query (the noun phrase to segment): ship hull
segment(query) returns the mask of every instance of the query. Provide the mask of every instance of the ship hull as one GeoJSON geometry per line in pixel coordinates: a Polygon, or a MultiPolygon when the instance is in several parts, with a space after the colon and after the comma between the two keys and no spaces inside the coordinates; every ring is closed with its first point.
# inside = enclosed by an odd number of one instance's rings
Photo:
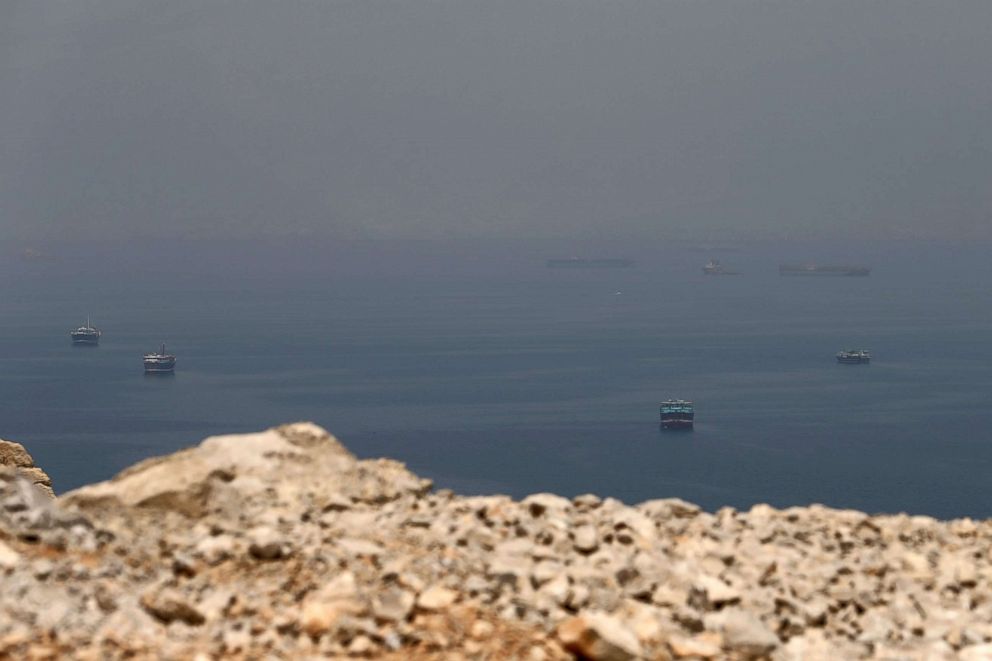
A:
{"type": "Polygon", "coordinates": [[[804,266],[782,265],[779,269],[780,276],[827,276],[850,277],[865,277],[870,275],[871,269],[866,267],[817,266],[804,266]]]}
{"type": "Polygon", "coordinates": [[[660,426],[662,430],[692,430],[694,421],[694,409],[691,401],[681,400],[666,400],[659,405],[660,426]]]}
{"type": "Polygon", "coordinates": [[[82,336],[78,336],[72,335],[72,344],[76,346],[99,346],[99,337],[82,336]]]}
{"type": "Polygon", "coordinates": [[[844,358],[838,357],[836,361],[840,364],[870,364],[870,358],[844,358]]]}
{"type": "Polygon", "coordinates": [[[175,367],[175,360],[167,361],[162,362],[158,361],[153,362],[149,361],[145,361],[144,368],[145,373],[169,373],[174,371],[175,367]]]}

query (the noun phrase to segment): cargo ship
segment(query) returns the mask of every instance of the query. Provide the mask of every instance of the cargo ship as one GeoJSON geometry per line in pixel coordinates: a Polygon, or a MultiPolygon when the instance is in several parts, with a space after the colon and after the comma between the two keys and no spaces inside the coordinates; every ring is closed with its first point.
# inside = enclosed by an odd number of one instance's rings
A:
{"type": "Polygon", "coordinates": [[[86,324],[69,332],[73,345],[86,346],[98,346],[101,335],[101,331],[91,326],[89,317],[87,317],[86,324]]]}
{"type": "Polygon", "coordinates": [[[158,353],[151,353],[144,355],[144,369],[145,373],[173,373],[176,362],[176,356],[167,354],[165,344],[162,344],[158,353]]]}
{"type": "Polygon", "coordinates": [[[675,429],[693,429],[694,421],[694,409],[693,402],[679,399],[662,401],[659,408],[661,428],[666,430],[675,429]]]}
{"type": "Polygon", "coordinates": [[[708,275],[739,275],[738,272],[726,269],[718,260],[711,259],[703,267],[703,272],[708,275]]]}
{"type": "Polygon", "coordinates": [[[871,268],[860,266],[842,266],[820,265],[810,263],[801,265],[789,264],[784,264],[779,266],[779,275],[784,276],[867,276],[871,273],[871,268]]]}
{"type": "Polygon", "coordinates": [[[630,259],[618,258],[598,258],[592,259],[574,257],[562,259],[548,259],[545,265],[549,268],[586,268],[590,269],[607,268],[628,268],[634,266],[634,261],[630,259]]]}
{"type": "Polygon", "coordinates": [[[865,350],[842,350],[836,354],[836,359],[838,363],[845,364],[866,364],[870,363],[871,356],[869,351],[865,350]]]}

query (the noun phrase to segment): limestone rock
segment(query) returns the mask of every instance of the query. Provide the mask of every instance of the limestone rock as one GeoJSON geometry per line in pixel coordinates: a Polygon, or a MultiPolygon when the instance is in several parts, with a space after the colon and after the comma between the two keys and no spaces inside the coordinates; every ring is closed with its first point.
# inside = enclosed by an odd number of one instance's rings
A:
{"type": "Polygon", "coordinates": [[[595,528],[589,525],[583,525],[574,531],[574,540],[573,544],[575,549],[581,553],[588,554],[594,552],[599,546],[599,541],[597,532],[595,528]]]}
{"type": "Polygon", "coordinates": [[[31,456],[20,443],[13,442],[0,439],[0,465],[18,468],[34,466],[34,462],[31,456]]]}
{"type": "Polygon", "coordinates": [[[702,574],[693,581],[692,590],[689,596],[689,603],[702,610],[714,610],[730,604],[737,603],[742,599],[740,591],[728,585],[724,581],[708,575],[702,574]]]}
{"type": "Polygon", "coordinates": [[[360,597],[355,576],[350,572],[345,572],[336,576],[329,582],[313,593],[307,596],[302,607],[299,622],[301,630],[312,637],[317,637],[335,628],[349,617],[361,615],[366,612],[366,607],[360,597]]]}
{"type": "Polygon", "coordinates": [[[86,517],[65,507],[53,500],[46,492],[8,467],[0,467],[0,530],[30,542],[41,542],[63,549],[68,543],[89,548],[97,546],[92,525],[86,517]]]}
{"type": "Polygon", "coordinates": [[[194,555],[202,558],[210,565],[216,565],[226,560],[231,558],[234,554],[236,546],[234,539],[228,535],[218,535],[214,536],[209,536],[197,541],[193,549],[194,555]]]}
{"type": "Polygon", "coordinates": [[[765,656],[772,652],[779,644],[779,639],[753,613],[737,608],[733,608],[709,615],[704,619],[707,629],[721,633],[728,649],[749,658],[755,658],[765,656]]]}
{"type": "Polygon", "coordinates": [[[176,590],[167,589],[150,591],[141,597],[141,605],[152,615],[166,624],[177,621],[192,625],[198,625],[203,624],[206,618],[189,600],[176,590]]]}
{"type": "Polygon", "coordinates": [[[32,457],[20,443],[0,439],[0,466],[6,466],[14,469],[16,473],[35,485],[42,491],[51,498],[55,498],[51,478],[41,468],[36,466],[32,457]]]}
{"type": "Polygon", "coordinates": [[[672,635],[668,640],[668,644],[675,658],[695,658],[708,659],[720,656],[722,652],[722,636],[709,632],[694,636],[672,635]]]}
{"type": "Polygon", "coordinates": [[[527,508],[530,514],[535,517],[543,516],[546,512],[557,513],[563,513],[572,509],[572,503],[567,499],[554,494],[544,493],[528,495],[520,504],[527,508]]]}
{"type": "Polygon", "coordinates": [[[262,526],[253,530],[249,534],[249,552],[252,557],[261,560],[277,560],[285,557],[290,554],[291,546],[288,540],[274,529],[262,526]]]}
{"type": "Polygon", "coordinates": [[[983,644],[978,644],[967,647],[959,651],[958,658],[962,661],[986,661],[992,658],[992,643],[985,643],[983,644]]]}
{"type": "Polygon", "coordinates": [[[346,537],[336,541],[336,546],[343,551],[350,557],[356,558],[361,557],[376,558],[383,554],[383,548],[377,543],[368,540],[346,537]]]}
{"type": "Polygon", "coordinates": [[[697,505],[687,502],[677,498],[669,498],[646,501],[637,505],[637,509],[641,511],[654,520],[665,521],[671,519],[687,519],[692,518],[699,514],[701,510],[697,505]]]}
{"type": "Polygon", "coordinates": [[[398,587],[394,586],[381,591],[382,593],[374,597],[372,609],[374,616],[380,620],[397,622],[406,620],[412,611],[415,601],[414,595],[409,592],[398,587]]]}
{"type": "Polygon", "coordinates": [[[600,506],[602,502],[601,498],[593,494],[581,494],[572,499],[572,503],[576,508],[582,511],[590,511],[600,506]]]}
{"type": "MultiPolygon", "coordinates": [[[[289,462],[275,460],[293,458],[304,459],[303,453],[279,430],[272,429],[261,433],[210,437],[197,447],[181,451],[173,455],[146,460],[122,472],[111,480],[82,488],[68,493],[63,497],[66,501],[85,507],[112,501],[124,506],[168,509],[192,516],[203,516],[210,504],[210,497],[216,482],[232,482],[241,477],[267,475],[278,463],[284,465],[289,462]]],[[[342,462],[353,461],[350,456],[340,455],[342,462]]]]}
{"type": "Polygon", "coordinates": [[[562,622],[557,629],[558,638],[566,649],[583,658],[592,661],[626,661],[643,656],[643,651],[636,635],[619,619],[604,613],[593,611],[589,611],[562,622]]]}
{"type": "Polygon", "coordinates": [[[7,545],[0,541],[0,569],[9,569],[14,567],[21,561],[21,555],[7,545]]]}
{"type": "Polygon", "coordinates": [[[458,593],[453,590],[440,586],[432,586],[420,594],[416,600],[416,604],[419,608],[430,611],[435,611],[444,609],[452,605],[458,599],[458,593]]]}

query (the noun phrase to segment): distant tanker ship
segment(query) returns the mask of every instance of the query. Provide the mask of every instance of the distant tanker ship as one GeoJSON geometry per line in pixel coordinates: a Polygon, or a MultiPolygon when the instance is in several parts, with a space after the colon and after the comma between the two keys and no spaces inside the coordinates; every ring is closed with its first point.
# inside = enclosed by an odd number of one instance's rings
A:
{"type": "Polygon", "coordinates": [[[870,352],[866,350],[842,350],[836,354],[837,362],[843,364],[866,364],[870,363],[871,357],[870,352]]]}
{"type": "Polygon", "coordinates": [[[739,275],[739,273],[735,271],[726,269],[719,261],[711,259],[707,264],[703,266],[703,272],[707,275],[739,275]]]}
{"type": "Polygon", "coordinates": [[[781,276],[869,276],[871,268],[860,266],[849,266],[819,265],[810,263],[800,265],[788,264],[780,265],[779,272],[781,276]]]}
{"type": "Polygon", "coordinates": [[[548,259],[545,265],[549,268],[627,268],[634,266],[634,261],[630,259],[616,258],[598,258],[590,259],[586,258],[572,257],[573,258],[555,259],[548,259]]]}

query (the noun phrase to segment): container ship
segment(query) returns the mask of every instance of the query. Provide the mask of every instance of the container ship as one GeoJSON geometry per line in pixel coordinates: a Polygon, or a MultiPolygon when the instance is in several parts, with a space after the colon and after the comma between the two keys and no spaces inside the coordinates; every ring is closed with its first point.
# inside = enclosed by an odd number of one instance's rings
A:
{"type": "Polygon", "coordinates": [[[684,429],[689,430],[693,429],[694,421],[694,409],[693,402],[679,399],[674,400],[667,400],[660,403],[660,420],[661,428],[666,430],[675,429],[684,429]]]}
{"type": "Polygon", "coordinates": [[[798,265],[792,264],[784,264],[779,266],[779,275],[784,276],[867,276],[871,273],[871,268],[860,266],[843,266],[819,265],[810,263],[798,265]]]}
{"type": "Polygon", "coordinates": [[[88,346],[98,346],[101,335],[101,331],[92,326],[88,316],[86,324],[69,332],[73,345],[88,346]]]}
{"type": "Polygon", "coordinates": [[[838,363],[845,364],[866,364],[870,363],[871,356],[869,351],[863,350],[842,350],[836,354],[836,359],[838,363]]]}
{"type": "Polygon", "coordinates": [[[598,258],[592,259],[573,257],[572,258],[556,259],[548,259],[545,265],[549,268],[585,268],[589,269],[608,268],[628,268],[633,266],[635,262],[631,259],[615,258],[598,258]]]}
{"type": "Polygon", "coordinates": [[[176,360],[175,355],[167,354],[165,344],[162,344],[158,353],[151,353],[144,355],[144,369],[145,373],[170,373],[174,371],[176,360]]]}

